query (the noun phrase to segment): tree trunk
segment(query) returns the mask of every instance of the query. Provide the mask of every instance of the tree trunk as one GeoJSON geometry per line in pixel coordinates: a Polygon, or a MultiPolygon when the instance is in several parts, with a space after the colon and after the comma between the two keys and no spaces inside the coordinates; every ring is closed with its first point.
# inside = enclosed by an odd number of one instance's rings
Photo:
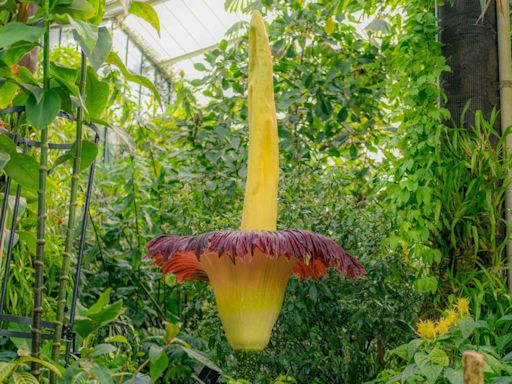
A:
{"type": "MultiPolygon", "coordinates": [[[[490,117],[493,109],[499,110],[500,106],[499,91],[499,84],[496,7],[495,0],[485,1],[485,9],[482,9],[481,0],[444,0],[444,4],[438,7],[439,33],[439,38],[442,45],[442,53],[452,71],[441,74],[440,84],[447,98],[441,100],[442,106],[448,109],[451,115],[452,122],[447,123],[468,127],[475,125],[475,111],[480,110],[487,121],[490,117]],[[463,117],[463,112],[469,100],[470,106],[463,117]]],[[[473,270],[475,266],[475,259],[466,255],[451,255],[455,260],[454,266],[458,272],[473,270]]],[[[499,225],[496,231],[496,241],[499,245],[506,237],[506,225],[499,225]]],[[[494,126],[496,132],[501,133],[499,115],[494,126]]],[[[492,257],[490,255],[482,257],[485,263],[490,264],[492,257]]],[[[498,138],[493,137],[490,145],[495,146],[498,138]]]]}
{"type": "MultiPolygon", "coordinates": [[[[490,116],[493,108],[499,108],[498,65],[497,40],[497,24],[495,0],[490,1],[482,18],[481,0],[445,0],[445,4],[438,8],[440,32],[439,37],[442,44],[442,51],[452,71],[443,73],[440,82],[447,99],[443,101],[443,106],[449,110],[453,121],[456,125],[460,125],[463,111],[466,104],[470,99],[471,105],[464,118],[464,125],[468,127],[474,124],[474,113],[480,109],[487,120],[490,116]]],[[[499,122],[496,122],[496,129],[499,130],[499,122]]]]}

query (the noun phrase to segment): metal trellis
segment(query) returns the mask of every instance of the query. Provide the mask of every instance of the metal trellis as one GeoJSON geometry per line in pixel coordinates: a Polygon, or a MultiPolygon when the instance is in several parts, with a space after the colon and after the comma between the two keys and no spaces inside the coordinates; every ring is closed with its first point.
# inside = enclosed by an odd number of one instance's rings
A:
{"type": "MultiPolygon", "coordinates": [[[[82,217],[77,260],[73,281],[74,281],[71,304],[69,312],[69,322],[63,327],[62,338],[66,344],[66,350],[65,361],[68,365],[71,354],[75,352],[75,334],[73,330],[75,318],[80,276],[83,258],[89,208],[95,168],[95,161],[90,166],[87,182],[84,207],[82,217]]],[[[4,313],[8,281],[13,253],[18,211],[21,196],[22,186],[18,183],[12,211],[12,218],[4,270],[0,294],[0,336],[29,339],[33,338],[31,332],[16,331],[2,328],[5,323],[10,323],[32,325],[32,318],[25,317],[4,313]]],[[[0,134],[11,138],[17,147],[23,147],[23,153],[27,152],[29,148],[39,148],[42,144],[37,141],[32,141],[22,137],[19,132],[19,125],[20,119],[25,110],[25,107],[12,107],[0,111],[0,116],[13,115],[12,132],[0,127],[0,134]]],[[[7,176],[3,197],[2,210],[0,216],[0,228],[4,229],[7,221],[11,181],[11,177],[7,176]]],[[[42,326],[45,330],[41,336],[43,340],[52,339],[55,329],[55,323],[48,321],[42,321],[42,326]]],[[[73,144],[65,143],[49,143],[49,150],[71,150],[73,144]]],[[[98,144],[100,137],[100,131],[95,124],[83,122],[92,130],[94,137],[94,142],[98,144]]],[[[73,116],[65,112],[60,112],[59,117],[72,121],[76,121],[73,116]]]]}

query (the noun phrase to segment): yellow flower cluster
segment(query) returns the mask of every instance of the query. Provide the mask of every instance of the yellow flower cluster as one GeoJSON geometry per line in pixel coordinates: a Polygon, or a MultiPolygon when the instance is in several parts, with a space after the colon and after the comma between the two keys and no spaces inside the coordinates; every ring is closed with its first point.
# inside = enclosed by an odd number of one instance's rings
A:
{"type": "Polygon", "coordinates": [[[456,323],[460,319],[469,313],[469,300],[466,298],[459,298],[452,309],[448,310],[445,316],[434,322],[433,320],[420,320],[417,324],[417,333],[420,337],[428,339],[435,339],[436,337],[449,331],[452,325],[456,323]]]}

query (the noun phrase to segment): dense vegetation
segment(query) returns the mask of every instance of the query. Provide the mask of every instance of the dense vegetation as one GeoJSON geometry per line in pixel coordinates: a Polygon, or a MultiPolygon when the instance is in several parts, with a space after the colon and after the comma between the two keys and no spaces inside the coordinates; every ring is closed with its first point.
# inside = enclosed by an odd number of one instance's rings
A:
{"type": "MultiPolygon", "coordinates": [[[[55,142],[76,142],[68,154],[32,149],[21,155],[10,138],[0,135],[0,151],[8,155],[1,187],[12,177],[11,200],[21,184],[21,202],[4,312],[33,317],[34,290],[41,282],[37,273],[44,273],[44,284],[39,287],[43,319],[63,321],[72,286],[61,283],[74,267],[88,168],[96,158],[96,173],[91,202],[77,317],[77,352],[66,369],[59,346],[44,340],[36,354],[29,340],[0,337],[0,382],[34,382],[28,364],[44,364],[39,379],[46,383],[52,370],[60,383],[194,383],[204,365],[222,372],[220,382],[310,383],[462,383],[461,355],[464,350],[479,350],[486,358],[486,381],[507,384],[512,376],[512,301],[505,288],[503,202],[509,178],[510,159],[495,125],[478,116],[473,127],[460,127],[438,103],[441,92],[436,79],[448,69],[436,38],[437,28],[433,4],[423,1],[311,1],[266,0],[253,4],[267,14],[273,55],[281,158],[280,227],[313,230],[331,237],[360,259],[368,271],[365,277],[352,282],[334,274],[318,280],[290,281],[282,311],[268,347],[257,359],[254,377],[237,379],[240,371],[239,357],[230,349],[223,334],[210,287],[197,281],[178,285],[172,275],[164,275],[145,258],[145,243],[160,233],[187,235],[218,229],[238,229],[242,204],[247,152],[247,24],[236,24],[228,33],[241,39],[221,41],[196,67],[204,77],[190,81],[176,74],[169,103],[162,112],[158,92],[149,80],[129,72],[111,48],[108,28],[100,26],[104,1],[43,1],[33,17],[19,19],[27,2],[11,0],[0,12],[0,107],[25,106],[24,113],[1,115],[3,128],[35,140],[55,142]],[[74,28],[83,56],[72,47],[39,48],[39,70],[33,73],[18,62],[37,45],[50,21],[74,28]],[[115,144],[96,145],[88,124],[102,125],[115,144]],[[129,83],[136,82],[153,93],[141,107],[129,83]],[[61,109],[85,124],[79,133],[76,123],[56,116],[61,109]],[[42,191],[36,178],[48,168],[47,186],[42,191]],[[46,243],[43,250],[35,234],[44,228],[46,243]],[[41,206],[37,193],[46,195],[46,207],[41,206]]],[[[128,10],[159,29],[158,19],[148,4],[132,2],[128,10]]],[[[227,1],[229,7],[246,7],[252,1],[227,1]]],[[[9,325],[11,330],[30,330],[30,326],[9,325]]]]}

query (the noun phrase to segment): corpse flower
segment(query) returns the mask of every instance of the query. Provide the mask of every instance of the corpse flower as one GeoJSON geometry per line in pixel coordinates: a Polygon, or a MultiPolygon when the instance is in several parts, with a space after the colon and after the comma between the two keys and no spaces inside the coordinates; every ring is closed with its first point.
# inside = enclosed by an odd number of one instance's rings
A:
{"type": "Polygon", "coordinates": [[[302,230],[276,230],[279,159],[277,126],[272,75],[272,59],[264,22],[260,13],[256,11],[253,15],[249,31],[249,82],[248,86],[249,134],[248,168],[242,219],[240,231],[216,231],[193,236],[162,235],[147,243],[148,254],[164,273],[173,273],[179,282],[190,280],[200,280],[210,282],[214,293],[220,318],[230,344],[235,350],[250,351],[261,351],[268,343],[272,329],[280,312],[287,283],[293,272],[303,278],[324,276],[330,266],[339,270],[344,276],[354,278],[365,272],[362,265],[333,241],[321,235],[302,230]]]}

